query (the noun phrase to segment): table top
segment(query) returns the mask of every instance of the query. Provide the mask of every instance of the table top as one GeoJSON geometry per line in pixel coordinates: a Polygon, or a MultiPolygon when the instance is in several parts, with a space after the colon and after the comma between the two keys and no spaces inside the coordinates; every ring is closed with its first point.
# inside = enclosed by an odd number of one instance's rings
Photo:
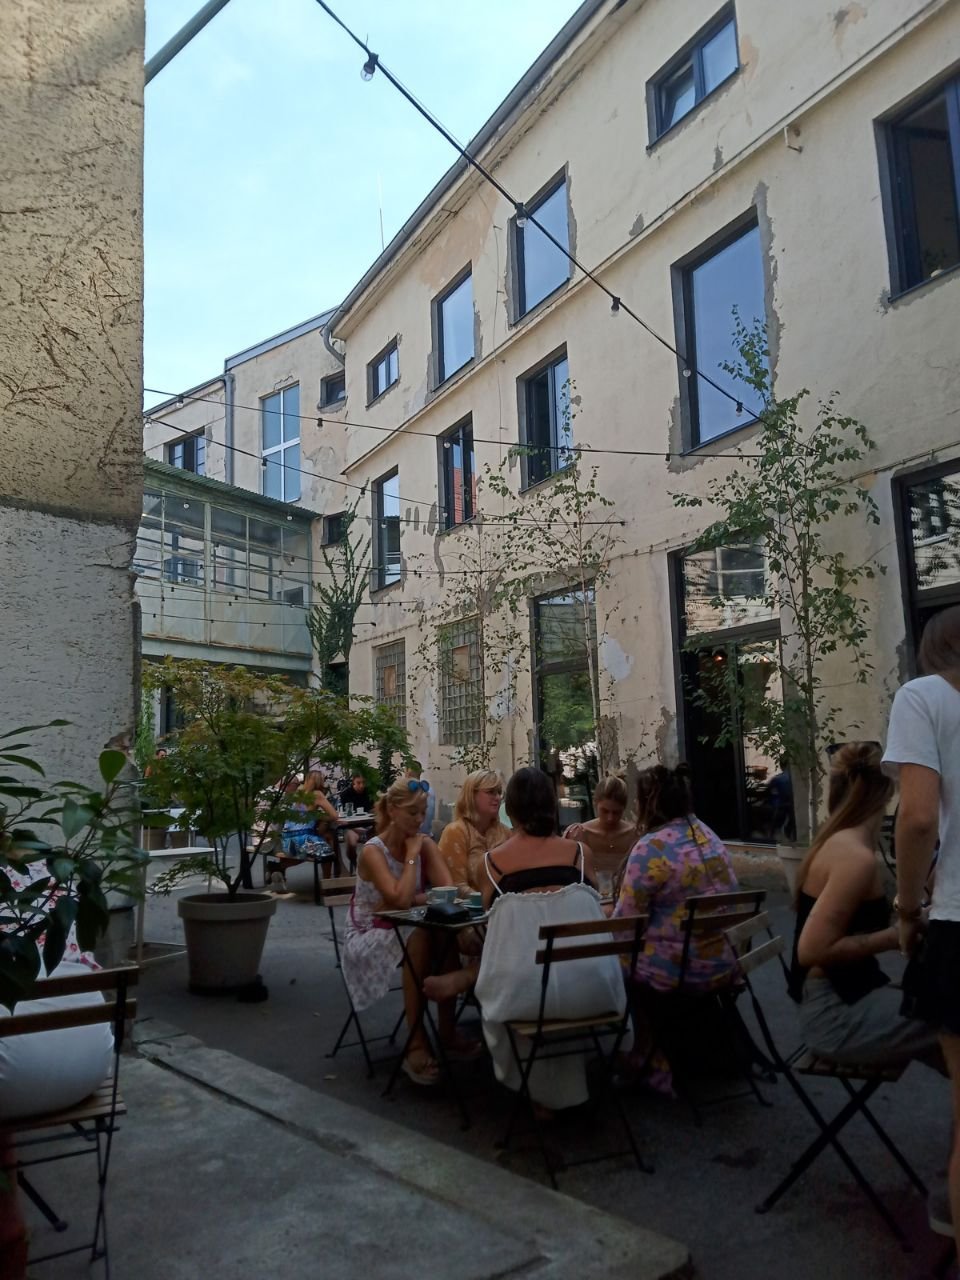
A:
{"type": "Polygon", "coordinates": [[[375,816],[371,813],[366,812],[364,813],[356,813],[352,815],[338,814],[337,819],[337,825],[342,827],[347,826],[365,826],[367,827],[375,825],[375,816]]]}
{"type": "Polygon", "coordinates": [[[426,918],[427,906],[415,906],[410,908],[390,911],[382,911],[375,913],[378,917],[388,920],[393,925],[409,925],[428,928],[456,931],[486,923],[489,913],[486,909],[470,911],[470,919],[448,923],[426,918]]]}

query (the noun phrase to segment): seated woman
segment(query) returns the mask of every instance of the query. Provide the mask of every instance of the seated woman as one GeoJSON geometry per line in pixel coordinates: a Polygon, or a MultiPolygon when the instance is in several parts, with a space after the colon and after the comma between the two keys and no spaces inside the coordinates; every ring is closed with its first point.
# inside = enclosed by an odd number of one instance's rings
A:
{"type": "MultiPolygon", "coordinates": [[[[737,891],[738,886],[728,852],[716,834],[693,814],[689,768],[683,764],[672,770],[658,764],[641,772],[638,778],[638,829],[642,834],[629,855],[613,916],[649,915],[643,951],[628,982],[640,1042],[629,1062],[643,1082],[657,1091],[673,1096],[670,1068],[663,1052],[642,1035],[647,1023],[648,992],[668,992],[676,989],[680,980],[687,898],[696,896],[737,891]]],[[[705,990],[730,982],[735,966],[722,941],[703,944],[693,939],[683,987],[705,990]]]]}
{"type": "Polygon", "coordinates": [[[895,1065],[916,1058],[943,1069],[935,1028],[900,1014],[902,992],[891,985],[876,956],[899,949],[898,929],[891,922],[891,907],[884,894],[882,872],[877,852],[881,828],[895,785],[882,771],[880,747],[870,743],[848,743],[833,755],[830,767],[828,817],[798,871],[796,897],[797,919],[789,993],[799,1002],[803,1036],[810,1049],[834,1062],[862,1065],[895,1065]]]}
{"type": "Polygon", "coordinates": [[[618,892],[620,878],[627,856],[637,840],[637,825],[623,818],[628,804],[627,786],[620,777],[608,776],[599,782],[594,792],[593,800],[596,817],[590,821],[568,827],[565,834],[568,838],[584,842],[591,851],[593,864],[600,879],[600,890],[618,892]]]}
{"type": "MultiPolygon", "coordinates": [[[[365,844],[358,859],[356,884],[346,926],[342,958],[343,974],[355,1008],[360,1013],[388,993],[403,959],[400,943],[391,924],[377,918],[377,911],[406,909],[424,901],[423,885],[441,886],[451,884],[448,868],[433,840],[419,832],[426,809],[426,794],[415,781],[400,778],[378,799],[374,811],[378,834],[365,844]]],[[[421,1010],[423,975],[459,966],[459,955],[449,939],[424,929],[412,928],[405,942],[418,978],[416,982],[407,964],[401,968],[407,1026],[416,1026],[421,1010]]],[[[421,1022],[402,1067],[413,1082],[428,1086],[438,1082],[438,1068],[421,1022]]],[[[453,1002],[440,992],[438,1028],[447,1050],[467,1057],[479,1051],[477,1043],[457,1036],[453,1002]]]]}
{"type": "Polygon", "coordinates": [[[473,772],[466,779],[456,802],[454,820],[446,826],[440,836],[439,847],[455,883],[462,894],[481,887],[484,855],[505,841],[510,833],[499,821],[499,811],[503,789],[502,778],[498,772],[484,769],[473,772]]]}
{"type": "Polygon", "coordinates": [[[330,825],[336,825],[338,816],[336,810],[326,795],[326,786],[323,774],[318,770],[312,770],[306,774],[302,784],[294,783],[290,789],[296,793],[297,799],[293,814],[284,822],[281,838],[282,852],[290,859],[333,859],[336,855],[328,839],[317,828],[322,822],[328,831],[330,825]]]}
{"type": "MultiPolygon", "coordinates": [[[[541,925],[603,919],[588,851],[573,841],[557,836],[557,799],[549,777],[537,768],[523,768],[513,775],[506,789],[506,808],[514,829],[509,839],[492,853],[485,853],[485,902],[492,904],[476,988],[482,1011],[483,1028],[498,1079],[512,1089],[520,1089],[520,1077],[505,1024],[511,1020],[536,1018],[540,1007],[542,968],[535,963],[541,925]]],[[[625,995],[617,957],[596,957],[558,966],[551,972],[546,1005],[546,1017],[578,1018],[625,1008],[625,995]]],[[[550,1111],[582,1104],[588,1097],[584,1055],[578,1054],[536,1062],[528,1082],[532,1099],[541,1109],[550,1111]]],[[[519,1037],[522,1057],[530,1049],[519,1037]]]]}

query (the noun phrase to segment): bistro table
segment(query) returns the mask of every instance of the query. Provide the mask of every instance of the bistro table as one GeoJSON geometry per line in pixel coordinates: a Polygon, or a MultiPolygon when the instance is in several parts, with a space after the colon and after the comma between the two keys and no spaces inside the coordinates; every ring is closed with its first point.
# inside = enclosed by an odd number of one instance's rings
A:
{"type": "Polygon", "coordinates": [[[414,927],[440,933],[457,934],[468,929],[476,929],[481,940],[489,913],[487,909],[470,909],[470,919],[449,923],[427,918],[427,906],[415,906],[407,909],[376,912],[377,917],[388,922],[394,929],[402,951],[403,961],[421,994],[420,1013],[409,1033],[383,1093],[384,1097],[388,1096],[395,1086],[411,1043],[426,1019],[435,1043],[442,1073],[450,1082],[461,1118],[461,1128],[465,1130],[470,1127],[470,1117],[430,1008],[430,1002],[423,996],[421,980],[410,957],[404,934],[404,928],[414,927]]]}
{"type": "Polygon", "coordinates": [[[341,849],[340,838],[340,832],[352,829],[374,828],[376,821],[375,815],[369,812],[356,812],[350,816],[338,811],[335,827],[331,820],[331,830],[336,842],[338,873],[343,875],[346,849],[341,849]]]}

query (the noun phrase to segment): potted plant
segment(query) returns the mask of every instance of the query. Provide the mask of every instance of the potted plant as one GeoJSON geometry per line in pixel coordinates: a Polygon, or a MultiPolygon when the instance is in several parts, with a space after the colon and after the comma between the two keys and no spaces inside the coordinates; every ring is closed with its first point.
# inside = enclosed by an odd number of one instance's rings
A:
{"type": "Polygon", "coordinates": [[[328,690],[300,688],[277,676],[265,676],[243,668],[168,659],[145,676],[150,685],[168,687],[184,724],[168,737],[169,754],[154,762],[150,780],[154,796],[165,806],[177,805],[185,809],[180,822],[202,833],[211,846],[208,854],[186,857],[156,880],[153,891],[168,892],[188,876],[204,875],[219,885],[216,891],[183,896],[177,910],[184,922],[191,990],[208,992],[235,990],[255,982],[270,920],[276,909],[276,899],[269,893],[253,891],[253,867],[300,801],[297,780],[313,764],[336,764],[350,770],[370,767],[357,753],[377,750],[385,741],[404,751],[406,738],[388,711],[369,700],[340,698],[328,690]]]}
{"type": "Polygon", "coordinates": [[[138,846],[139,809],[134,788],[120,778],[128,761],[121,750],[105,750],[98,758],[103,790],[72,782],[48,783],[32,742],[35,733],[69,723],[59,720],[12,730],[0,735],[0,1003],[12,1010],[29,992],[42,969],[50,974],[63,959],[72,927],[80,950],[92,950],[107,929],[110,920],[108,894],[117,893],[137,897],[141,891],[144,853],[138,846]]]}

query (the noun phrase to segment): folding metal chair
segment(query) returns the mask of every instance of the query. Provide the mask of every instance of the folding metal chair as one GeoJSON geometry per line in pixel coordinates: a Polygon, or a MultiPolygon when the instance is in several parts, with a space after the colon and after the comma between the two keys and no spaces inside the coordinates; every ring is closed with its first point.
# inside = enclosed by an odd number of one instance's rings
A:
{"type": "MultiPolygon", "coordinates": [[[[361,1047],[366,1064],[368,1080],[375,1076],[375,1065],[368,1046],[385,1040],[391,1045],[395,1044],[397,1034],[404,1020],[404,1010],[401,1010],[390,1034],[373,1037],[365,1035],[358,1012],[355,1007],[342,970],[341,951],[341,941],[338,930],[335,909],[339,907],[349,907],[356,882],[356,876],[350,875],[320,880],[317,890],[318,903],[327,908],[335,954],[335,964],[340,973],[349,1007],[349,1012],[332,1049],[326,1055],[333,1059],[341,1048],[361,1047]],[[357,1039],[353,1041],[344,1040],[352,1024],[356,1027],[357,1039]]],[[[397,986],[390,991],[402,990],[402,986],[397,986]]]]}
{"type": "Polygon", "coordinates": [[[905,1249],[911,1248],[907,1238],[890,1211],[840,1141],[838,1135],[855,1114],[861,1114],[922,1196],[926,1194],[926,1187],[866,1104],[881,1086],[899,1081],[906,1064],[891,1067],[847,1066],[816,1056],[803,1045],[786,1059],[780,1052],[774,1040],[750,975],[770,960],[779,959],[783,968],[784,939],[772,934],[766,912],[753,919],[728,929],[725,935],[738,960],[740,971],[751,999],[754,1015],[776,1073],[784,1077],[818,1128],[818,1135],[794,1162],[790,1171],[777,1186],[755,1209],[759,1214],[770,1210],[828,1146],[832,1147],[874,1208],[905,1249]],[[802,1075],[836,1079],[847,1093],[847,1101],[831,1120],[827,1121],[797,1077],[802,1075]],[[758,935],[766,933],[767,937],[758,947],[753,945],[758,935]]]}
{"type": "Polygon", "coordinates": [[[12,1165],[0,1170],[0,1175],[15,1173],[19,1187],[57,1232],[67,1231],[68,1223],[62,1220],[24,1172],[28,1168],[84,1155],[95,1155],[97,1168],[97,1205],[92,1239],[71,1247],[30,1258],[31,1265],[90,1250],[90,1262],[103,1259],[107,1280],[110,1274],[106,1211],[106,1193],[113,1137],[118,1128],[117,1120],[127,1112],[119,1092],[119,1067],[126,1022],[135,1015],[136,1001],[129,998],[128,989],[137,983],[140,971],[135,965],[40,980],[30,992],[33,999],[98,992],[115,992],[115,1001],[28,1013],[16,1013],[0,1022],[0,1033],[4,1039],[26,1034],[111,1022],[114,1041],[113,1075],[96,1092],[74,1106],[56,1112],[0,1122],[0,1134],[13,1140],[17,1154],[12,1165]],[[24,1157],[20,1153],[36,1149],[55,1152],[24,1157]]]}
{"type": "Polygon", "coordinates": [[[653,1172],[642,1158],[615,1083],[613,1062],[626,1033],[631,1014],[627,1002],[623,1013],[607,1010],[580,1019],[548,1019],[545,1014],[552,965],[607,956],[629,956],[632,971],[639,952],[648,917],[639,916],[621,919],[570,923],[542,926],[538,936],[545,945],[537,950],[535,960],[542,968],[539,1010],[535,1020],[507,1022],[506,1026],[514,1058],[521,1077],[521,1087],[500,1147],[508,1148],[520,1111],[525,1103],[529,1108],[538,1143],[551,1184],[556,1189],[558,1184],[545,1142],[541,1124],[529,1088],[530,1075],[536,1062],[584,1053],[584,1040],[590,1039],[606,1076],[607,1093],[617,1112],[628,1142],[627,1147],[563,1163],[563,1169],[631,1153],[640,1171],[653,1172]],[[518,1037],[529,1039],[530,1049],[527,1058],[522,1057],[518,1037]],[[556,945],[566,939],[587,940],[571,945],[556,945]],[[612,1045],[604,1052],[602,1038],[612,1039],[612,1045]],[[599,936],[605,940],[591,941],[599,936]]]}
{"type": "Polygon", "coordinates": [[[755,1066],[773,1083],[772,1067],[755,1044],[737,1008],[737,1001],[744,988],[735,969],[724,984],[706,989],[690,984],[691,963],[696,954],[712,946],[720,953],[727,953],[726,931],[732,926],[752,920],[760,913],[766,898],[766,890],[744,890],[710,895],[697,895],[687,899],[679,977],[676,988],[670,991],[645,993],[642,1010],[650,1016],[654,1043],[651,1054],[659,1047],[670,1060],[675,1087],[690,1107],[696,1125],[703,1124],[703,1108],[751,1096],[764,1106],[771,1105],[761,1093],[754,1075],[755,1066]],[[684,1065],[684,1054],[676,1049],[678,1038],[676,1028],[701,1022],[706,1011],[715,1012],[717,1028],[722,1029],[731,1059],[748,1088],[703,1100],[697,1098],[684,1065]]]}

